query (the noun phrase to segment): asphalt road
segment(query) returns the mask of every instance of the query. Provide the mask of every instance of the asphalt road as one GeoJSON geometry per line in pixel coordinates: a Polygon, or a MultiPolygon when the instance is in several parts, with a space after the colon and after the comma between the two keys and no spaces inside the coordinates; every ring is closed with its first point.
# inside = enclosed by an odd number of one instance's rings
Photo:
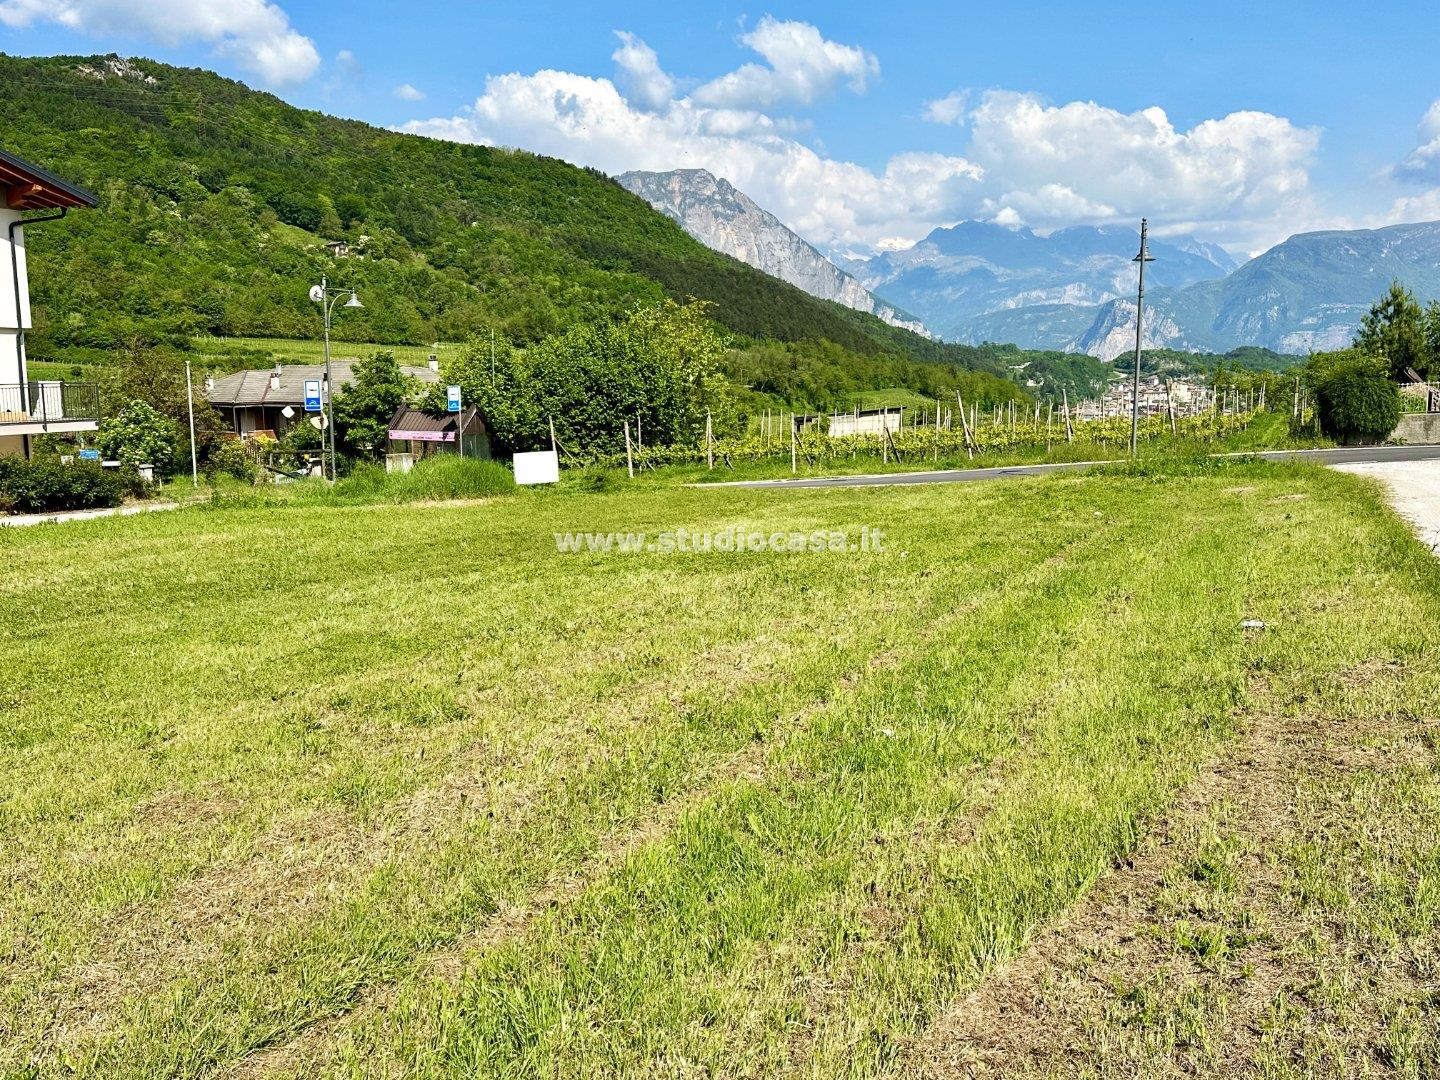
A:
{"type": "MultiPolygon", "coordinates": [[[[696,485],[766,488],[820,488],[967,482],[1029,476],[1041,476],[1056,472],[1084,470],[1124,460],[1115,459],[1108,461],[1075,462],[952,470],[733,482],[696,485]]],[[[1289,451],[1271,451],[1223,456],[1253,456],[1275,461],[1305,460],[1328,465],[1404,461],[1440,460],[1440,445],[1409,445],[1289,451]]]]}

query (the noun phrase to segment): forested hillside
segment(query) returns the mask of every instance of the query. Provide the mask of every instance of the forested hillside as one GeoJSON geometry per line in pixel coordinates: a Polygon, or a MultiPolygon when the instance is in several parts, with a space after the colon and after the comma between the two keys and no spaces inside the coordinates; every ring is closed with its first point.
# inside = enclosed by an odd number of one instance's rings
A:
{"type": "Polygon", "coordinates": [[[114,58],[0,58],[0,91],[5,147],[95,191],[101,206],[36,234],[32,242],[36,357],[92,360],[100,351],[164,343],[183,347],[196,334],[314,337],[318,319],[305,291],[323,274],[361,290],[365,309],[346,312],[339,334],[351,340],[409,343],[459,339],[490,328],[519,344],[665,296],[708,300],[720,325],[748,337],[786,341],[829,340],[858,355],[900,353],[916,358],[975,365],[982,354],[962,354],[800,291],[701,245],[668,219],[603,175],[525,152],[455,144],[401,134],[297,108],[209,72],[114,58]],[[353,257],[333,258],[324,243],[347,240],[353,257]]]}

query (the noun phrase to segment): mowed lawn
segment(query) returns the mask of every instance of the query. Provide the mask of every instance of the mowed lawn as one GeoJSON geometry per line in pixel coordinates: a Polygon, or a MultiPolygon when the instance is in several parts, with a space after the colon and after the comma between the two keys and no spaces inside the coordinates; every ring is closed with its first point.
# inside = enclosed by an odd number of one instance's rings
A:
{"type": "MultiPolygon", "coordinates": [[[[1387,814],[1414,814],[1403,857],[1385,856],[1380,908],[1394,917],[1378,948],[1405,949],[1434,936],[1440,903],[1433,749],[1440,675],[1440,571],[1363,481],[1313,469],[1239,465],[1165,473],[850,491],[655,490],[589,494],[535,491],[471,506],[207,508],[0,534],[0,1075],[864,1076],[904,1073],[936,1020],[1124,860],[1182,791],[1261,713],[1300,707],[1353,724],[1348,673],[1386,664],[1384,709],[1430,735],[1427,763],[1387,814]],[[557,554],[554,531],[720,530],[736,524],[765,531],[883,527],[888,550],[876,553],[557,554]]],[[[1428,1051],[1414,1042],[1396,1052],[1407,1069],[1428,1051]]]]}

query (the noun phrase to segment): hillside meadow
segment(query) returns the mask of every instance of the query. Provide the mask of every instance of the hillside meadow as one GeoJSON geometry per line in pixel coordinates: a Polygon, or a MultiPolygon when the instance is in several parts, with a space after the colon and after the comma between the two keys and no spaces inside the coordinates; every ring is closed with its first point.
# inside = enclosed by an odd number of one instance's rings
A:
{"type": "Polygon", "coordinates": [[[1439,870],[1436,689],[1440,674],[1440,570],[1363,481],[1310,468],[1212,461],[1002,483],[822,491],[642,488],[621,492],[530,491],[462,504],[348,505],[237,500],[132,518],[0,532],[0,640],[7,663],[0,704],[0,1074],[26,1076],[952,1076],[977,1067],[1067,1075],[1123,1060],[1132,1072],[1255,1070],[1271,1075],[1425,1074],[1438,1065],[1433,991],[1439,870]],[[555,532],[657,532],[682,526],[694,531],[885,530],[883,552],[557,553],[555,532]],[[1016,1010],[1045,986],[1065,1024],[1016,1010]]]}

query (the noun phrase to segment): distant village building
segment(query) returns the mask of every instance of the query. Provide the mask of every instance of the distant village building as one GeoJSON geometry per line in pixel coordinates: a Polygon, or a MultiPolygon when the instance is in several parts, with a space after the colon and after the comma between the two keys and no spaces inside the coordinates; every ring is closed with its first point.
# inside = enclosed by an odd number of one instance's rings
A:
{"type": "Polygon", "coordinates": [[[71,209],[96,207],[95,196],[10,153],[0,149],[0,260],[4,266],[5,283],[0,288],[0,455],[30,455],[32,438],[46,434],[69,434],[95,431],[100,417],[98,384],[55,381],[33,381],[29,378],[25,338],[32,325],[26,247],[26,211],[49,211],[29,216],[28,224],[59,219],[71,209]]]}
{"type": "MultiPolygon", "coordinates": [[[[1167,381],[1154,375],[1141,378],[1139,398],[1139,411],[1142,416],[1155,415],[1167,415],[1172,407],[1177,417],[1196,415],[1210,411],[1214,397],[1213,389],[1205,383],[1194,379],[1184,378],[1167,381]]],[[[1081,421],[1131,415],[1134,397],[1130,377],[1110,384],[1103,397],[1080,402],[1075,409],[1075,417],[1081,421]]]]}
{"type": "Polygon", "coordinates": [[[343,240],[338,240],[325,243],[325,246],[333,258],[348,258],[350,255],[350,248],[348,242],[343,240]]]}
{"type": "MultiPolygon", "coordinates": [[[[318,380],[324,390],[325,369],[323,364],[308,365],[277,365],[274,369],[246,370],[207,380],[204,393],[210,402],[229,422],[233,431],[244,438],[262,435],[278,438],[294,423],[305,421],[305,385],[308,380],[318,380]]],[[[336,394],[353,382],[357,359],[349,358],[344,360],[332,359],[331,369],[337,383],[336,394]]],[[[438,363],[424,366],[400,365],[401,372],[425,384],[439,383],[438,363]]]]}

